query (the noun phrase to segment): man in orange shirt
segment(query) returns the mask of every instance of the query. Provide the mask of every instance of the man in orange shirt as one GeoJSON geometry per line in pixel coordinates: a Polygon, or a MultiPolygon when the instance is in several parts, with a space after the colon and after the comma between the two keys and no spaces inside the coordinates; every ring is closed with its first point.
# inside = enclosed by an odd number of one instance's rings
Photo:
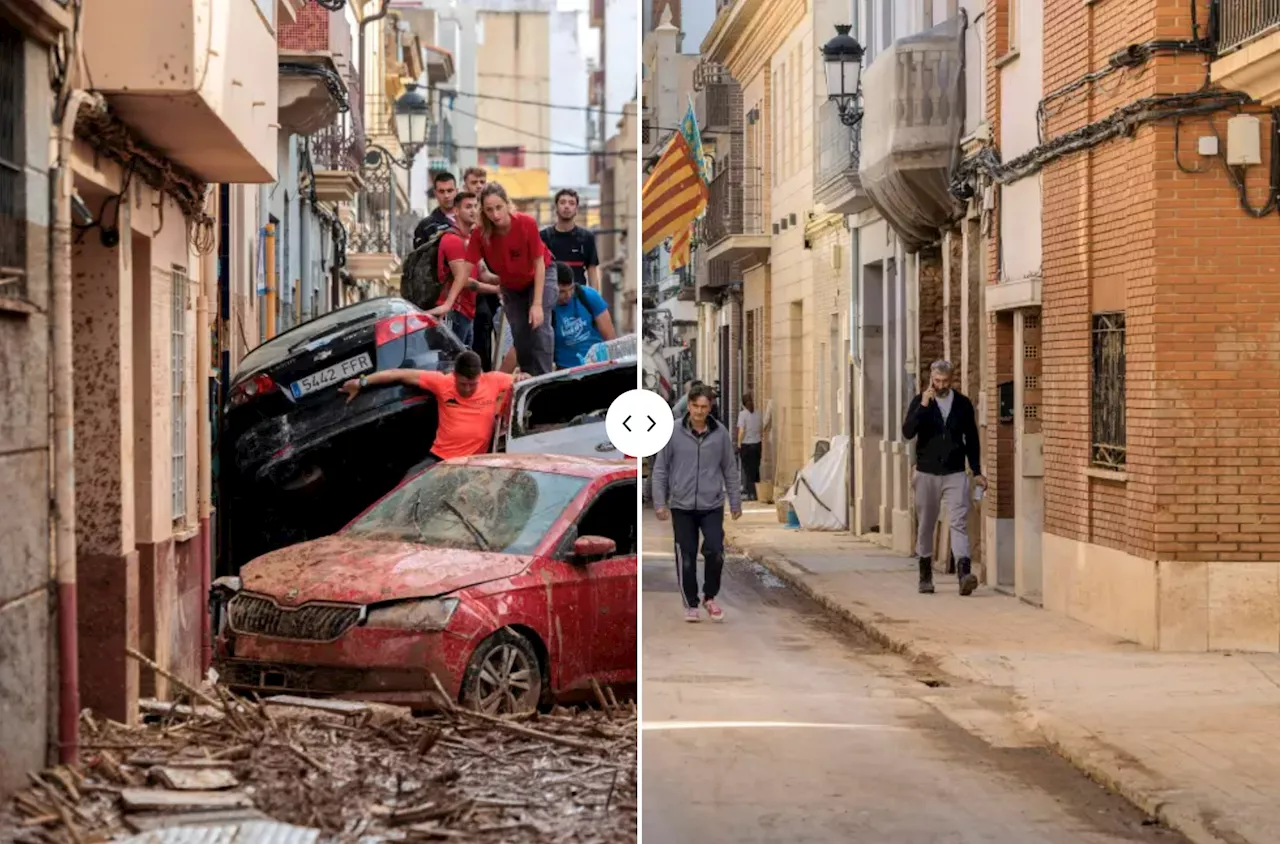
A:
{"type": "Polygon", "coordinates": [[[496,419],[511,391],[512,384],[529,376],[482,371],[480,357],[469,349],[458,356],[452,374],[410,369],[392,369],[349,380],[340,388],[351,401],[363,388],[397,384],[415,387],[434,394],[438,409],[437,433],[427,457],[408,471],[407,478],[443,460],[489,452],[493,440],[496,419]]]}

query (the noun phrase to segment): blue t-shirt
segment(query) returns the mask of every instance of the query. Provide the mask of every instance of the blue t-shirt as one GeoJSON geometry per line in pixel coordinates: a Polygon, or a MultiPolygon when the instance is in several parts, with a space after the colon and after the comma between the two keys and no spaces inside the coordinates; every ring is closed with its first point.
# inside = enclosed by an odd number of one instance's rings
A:
{"type": "Polygon", "coordinates": [[[569,368],[583,365],[587,353],[594,344],[602,342],[603,338],[595,324],[596,318],[608,309],[602,296],[592,288],[580,285],[570,298],[567,304],[557,304],[554,311],[555,337],[555,363],[558,368],[569,368]]]}

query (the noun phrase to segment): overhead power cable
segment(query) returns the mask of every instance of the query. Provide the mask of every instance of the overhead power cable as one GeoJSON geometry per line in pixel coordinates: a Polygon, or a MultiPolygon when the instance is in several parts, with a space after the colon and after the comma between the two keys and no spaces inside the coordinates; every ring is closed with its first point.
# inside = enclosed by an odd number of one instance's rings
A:
{"type": "MultiPolygon", "coordinates": [[[[626,116],[627,112],[623,111],[613,111],[591,106],[569,105],[535,101],[496,95],[457,91],[436,86],[427,86],[428,90],[434,91],[446,96],[459,97],[467,97],[479,100],[486,100],[565,110],[577,111],[614,116],[626,116]]],[[[524,79],[528,77],[515,77],[524,79]]]]}

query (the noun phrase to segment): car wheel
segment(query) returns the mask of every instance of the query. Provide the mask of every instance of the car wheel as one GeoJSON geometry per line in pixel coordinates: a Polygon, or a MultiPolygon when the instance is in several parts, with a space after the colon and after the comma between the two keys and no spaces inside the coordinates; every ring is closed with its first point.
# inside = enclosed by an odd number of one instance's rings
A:
{"type": "Polygon", "coordinates": [[[505,627],[493,634],[478,647],[470,660],[464,680],[462,700],[465,705],[490,715],[522,714],[535,711],[542,695],[542,672],[536,651],[527,638],[505,627]]]}

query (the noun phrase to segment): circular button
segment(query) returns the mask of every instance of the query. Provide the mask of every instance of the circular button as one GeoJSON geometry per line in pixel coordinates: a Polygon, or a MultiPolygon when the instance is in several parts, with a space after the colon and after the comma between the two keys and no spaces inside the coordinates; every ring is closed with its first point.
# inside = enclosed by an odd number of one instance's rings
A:
{"type": "Polygon", "coordinates": [[[649,390],[637,389],[624,393],[614,400],[607,413],[605,422],[607,435],[615,447],[624,454],[631,457],[648,457],[660,451],[671,438],[674,426],[674,421],[671,409],[659,394],[649,390]]]}

